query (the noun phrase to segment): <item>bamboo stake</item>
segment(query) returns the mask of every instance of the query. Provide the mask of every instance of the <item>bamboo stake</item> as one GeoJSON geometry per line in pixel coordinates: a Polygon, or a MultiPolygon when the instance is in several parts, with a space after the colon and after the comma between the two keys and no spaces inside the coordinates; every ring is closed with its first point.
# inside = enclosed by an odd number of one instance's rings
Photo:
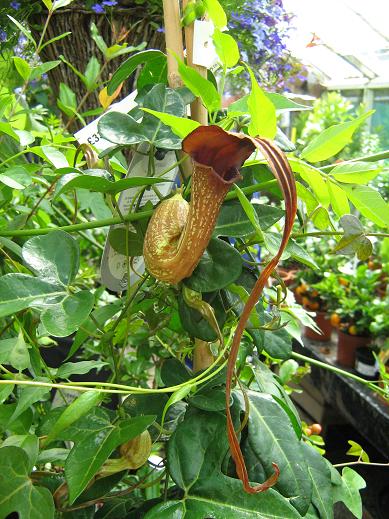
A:
{"type": "Polygon", "coordinates": [[[165,27],[165,34],[167,54],[168,82],[171,88],[177,88],[184,85],[178,71],[178,63],[171,51],[173,51],[182,61],[184,58],[183,39],[180,21],[180,11],[179,0],[163,0],[164,23],[165,27]]]}
{"type": "MultiPolygon", "coordinates": [[[[201,75],[205,78],[207,78],[207,68],[197,65],[193,63],[193,51],[194,29],[194,22],[184,28],[185,34],[185,40],[186,50],[187,64],[194,69],[201,75]]],[[[203,105],[200,98],[196,98],[191,105],[191,113],[192,119],[198,121],[201,125],[208,125],[208,114],[206,109],[203,105]]],[[[183,8],[184,10],[189,0],[183,0],[183,8]]]]}

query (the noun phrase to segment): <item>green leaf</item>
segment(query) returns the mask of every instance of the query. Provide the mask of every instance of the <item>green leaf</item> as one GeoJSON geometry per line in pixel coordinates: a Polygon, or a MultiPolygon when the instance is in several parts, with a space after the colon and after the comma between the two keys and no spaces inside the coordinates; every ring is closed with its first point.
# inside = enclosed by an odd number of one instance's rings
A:
{"type": "Polygon", "coordinates": [[[44,440],[45,447],[50,443],[57,438],[60,433],[65,429],[69,427],[101,402],[103,395],[97,391],[87,391],[81,395],[67,406],[50,429],[48,436],[44,440]]]}
{"type": "Polygon", "coordinates": [[[55,0],[54,3],[53,7],[53,11],[57,10],[66,6],[72,3],[75,0],[55,0]]]}
{"type": "Polygon", "coordinates": [[[379,192],[374,189],[367,186],[345,186],[343,188],[346,192],[349,199],[360,213],[364,216],[369,219],[380,227],[385,228],[389,226],[389,208],[387,202],[382,197],[379,192]]]}
{"type": "Polygon", "coordinates": [[[153,423],[155,416],[145,416],[121,420],[111,424],[108,413],[101,408],[95,408],[60,434],[61,439],[76,442],[65,463],[65,474],[69,489],[69,504],[72,504],[85,488],[106,460],[118,446],[132,439],[140,434],[153,423]]]}
{"type": "Polygon", "coordinates": [[[225,287],[236,280],[240,276],[242,269],[243,261],[238,251],[224,241],[215,238],[210,240],[207,248],[194,271],[190,277],[184,280],[184,284],[197,292],[211,292],[225,287]]]}
{"type": "Polygon", "coordinates": [[[19,74],[26,83],[30,79],[31,69],[29,64],[27,61],[20,57],[13,57],[14,64],[19,74]]]}
{"type": "MultiPolygon", "coordinates": [[[[178,307],[179,315],[182,326],[192,337],[196,337],[202,340],[210,342],[215,341],[218,337],[216,332],[197,310],[188,306],[181,296],[178,301],[178,307]]],[[[214,310],[215,316],[221,330],[226,320],[226,314],[222,300],[218,292],[214,292],[209,294],[203,294],[203,300],[210,304],[214,310]]]]}
{"type": "Polygon", "coordinates": [[[9,354],[8,360],[9,364],[19,371],[19,372],[25,369],[30,366],[30,358],[27,346],[24,340],[22,331],[20,331],[18,336],[14,338],[14,345],[12,349],[9,354]]]}
{"type": "Polygon", "coordinates": [[[110,230],[108,237],[109,243],[114,250],[122,255],[127,256],[127,251],[129,256],[129,257],[142,256],[143,252],[143,248],[144,236],[139,233],[135,233],[130,231],[124,227],[117,227],[110,230]]]}
{"type": "Polygon", "coordinates": [[[352,139],[354,132],[375,112],[372,110],[355,119],[335,125],[328,128],[322,132],[309,143],[301,152],[301,158],[313,162],[323,161],[335,155],[343,149],[352,139]]]}
{"type": "Polygon", "coordinates": [[[51,10],[53,5],[53,4],[52,0],[42,0],[42,1],[48,10],[51,10]]]}
{"type": "MultiPolygon", "coordinates": [[[[314,260],[307,251],[306,251],[291,238],[288,243],[282,256],[282,259],[286,259],[290,257],[314,269],[318,268],[318,266],[314,260]]],[[[271,254],[275,255],[278,251],[281,244],[282,237],[278,234],[272,232],[264,233],[265,245],[271,254]]]]}
{"type": "Polygon", "coordinates": [[[328,210],[321,206],[318,206],[311,216],[312,221],[317,228],[321,230],[324,230],[328,228],[331,224],[330,216],[329,215],[328,210]]]}
{"type": "Polygon", "coordinates": [[[362,519],[362,503],[361,496],[359,491],[366,487],[366,482],[359,474],[349,467],[344,467],[342,471],[342,486],[336,486],[334,489],[334,502],[342,501],[357,519],[362,519]]]}
{"type": "Polygon", "coordinates": [[[47,46],[68,36],[72,34],[69,30],[68,32],[63,33],[48,40],[41,46],[41,51],[47,46]]]}
{"type": "Polygon", "coordinates": [[[201,124],[196,121],[183,117],[179,117],[145,108],[143,108],[144,111],[156,117],[166,125],[170,127],[174,133],[183,139],[190,133],[196,129],[201,124]]]}
{"type": "Polygon", "coordinates": [[[109,364],[106,362],[93,360],[91,361],[81,361],[73,363],[74,362],[68,362],[63,364],[59,367],[55,376],[64,379],[68,378],[74,374],[83,374],[87,373],[93,369],[97,369],[109,364]]]}
{"type": "MultiPolygon", "coordinates": [[[[6,438],[1,445],[1,448],[7,447],[11,446],[18,447],[24,450],[28,457],[29,461],[28,471],[31,472],[37,460],[39,449],[39,441],[36,435],[29,434],[24,435],[13,435],[6,438]]],[[[1,450],[0,452],[0,458],[1,456],[1,450]]]]}
{"type": "Polygon", "coordinates": [[[307,209],[307,213],[310,214],[318,207],[319,203],[315,195],[302,184],[301,183],[296,181],[296,186],[298,198],[302,200],[305,204],[307,209]]]}
{"type": "Polygon", "coordinates": [[[85,170],[84,174],[72,173],[63,175],[57,183],[55,194],[52,200],[55,200],[62,194],[74,189],[83,188],[94,192],[98,192],[114,194],[118,193],[132,187],[136,187],[152,185],[169,181],[161,178],[147,177],[134,177],[126,178],[115,181],[111,174],[104,170],[85,170]]]}
{"type": "Polygon", "coordinates": [[[97,86],[96,82],[100,72],[101,67],[99,62],[96,57],[92,56],[89,61],[86,67],[84,75],[85,79],[85,85],[88,91],[93,91],[97,86]]]}
{"type": "MultiPolygon", "coordinates": [[[[255,230],[250,221],[240,202],[234,201],[223,204],[214,230],[214,236],[243,237],[254,232],[255,230]]],[[[262,230],[265,230],[269,228],[282,218],[285,212],[276,207],[263,204],[253,203],[252,206],[256,214],[262,230]]]]}
{"type": "Polygon", "coordinates": [[[281,94],[272,92],[268,92],[266,95],[274,105],[277,111],[294,111],[311,110],[311,107],[297,103],[291,99],[281,94]]]}
{"type": "Polygon", "coordinates": [[[14,389],[14,384],[7,384],[5,385],[1,385],[0,388],[0,404],[3,404],[8,398],[10,396],[14,389]]]}
{"type": "Polygon", "coordinates": [[[277,132],[276,110],[273,104],[259,86],[255,77],[251,69],[246,65],[248,71],[251,79],[251,91],[248,97],[247,102],[251,119],[248,129],[249,135],[254,136],[266,137],[272,139],[274,138],[277,132]]]}
{"type": "Polygon", "coordinates": [[[55,68],[61,63],[61,60],[56,60],[52,61],[48,61],[41,64],[37,66],[32,69],[30,79],[33,80],[40,78],[42,75],[55,68]]]}
{"type": "Polygon", "coordinates": [[[57,302],[68,294],[62,286],[54,285],[44,280],[39,279],[23,274],[13,273],[0,277],[0,317],[11,315],[24,309],[41,303],[46,300],[57,302]]]}
{"type": "Polygon", "coordinates": [[[221,108],[221,97],[213,83],[199,74],[196,70],[186,65],[176,56],[175,56],[178,62],[178,69],[181,77],[184,83],[191,91],[195,96],[201,98],[202,102],[210,113],[217,111],[221,108]]]}
{"type": "Polygon", "coordinates": [[[167,60],[166,55],[162,54],[160,56],[145,62],[144,66],[141,71],[138,77],[136,85],[138,91],[141,91],[146,85],[162,83],[167,85],[167,60]]]}
{"type": "Polygon", "coordinates": [[[240,58],[240,54],[238,46],[234,38],[230,35],[222,32],[217,28],[215,28],[212,38],[215,46],[216,51],[219,57],[222,64],[225,68],[231,68],[235,66],[238,62],[240,58]]]}
{"type": "Polygon", "coordinates": [[[66,158],[59,150],[50,146],[42,146],[42,148],[41,149],[43,153],[45,158],[57,169],[64,168],[68,168],[69,166],[68,160],[66,158]]]}
{"type": "MultiPolygon", "coordinates": [[[[96,25],[93,21],[90,26],[91,37],[94,41],[99,49],[106,58],[107,46],[103,38],[100,34],[96,25]]],[[[112,90],[112,92],[108,92],[109,96],[113,94],[117,87],[112,90]]]]}
{"type": "Polygon", "coordinates": [[[186,413],[184,419],[177,427],[168,444],[168,461],[170,474],[177,485],[186,492],[181,502],[176,501],[164,503],[156,506],[145,515],[145,519],[172,518],[171,511],[183,509],[185,514],[177,517],[198,518],[210,517],[234,519],[250,518],[263,519],[296,519],[302,516],[292,507],[286,499],[273,489],[257,494],[244,493],[240,480],[225,476],[221,471],[221,466],[228,450],[226,431],[226,420],[224,415],[220,413],[211,413],[191,408],[186,413]]]}
{"type": "Polygon", "coordinates": [[[303,162],[292,158],[290,162],[293,172],[299,173],[301,177],[311,188],[323,207],[328,207],[330,199],[327,187],[327,182],[323,178],[321,172],[315,168],[303,162]]]}
{"type": "Polygon", "coordinates": [[[15,167],[7,168],[0,176],[0,182],[14,189],[18,189],[22,190],[29,186],[32,182],[31,175],[21,166],[13,166],[15,167]]]}
{"type": "Polygon", "coordinates": [[[17,27],[24,35],[33,45],[36,49],[37,46],[35,41],[31,34],[32,33],[28,30],[21,24],[15,19],[11,16],[12,15],[7,14],[8,17],[17,27]]]}
{"type": "Polygon", "coordinates": [[[56,337],[67,337],[76,331],[79,327],[88,317],[94,306],[94,297],[92,293],[87,290],[83,290],[71,295],[68,295],[59,302],[55,304],[51,305],[46,308],[46,305],[43,306],[44,310],[41,314],[41,321],[48,333],[56,337]]]}
{"type": "Polygon", "coordinates": [[[382,172],[383,168],[382,166],[372,163],[355,161],[357,162],[346,163],[337,165],[331,170],[329,174],[338,181],[342,183],[365,184],[374,179],[378,174],[382,172]]]}
{"type": "MultiPolygon", "coordinates": [[[[65,83],[60,83],[59,96],[57,100],[57,105],[65,114],[69,116],[73,116],[76,112],[77,106],[77,102],[76,95],[71,88],[64,84],[65,83]]],[[[59,166],[62,167],[64,166],[59,166]]]]}
{"type": "Polygon", "coordinates": [[[79,248],[77,243],[71,235],[61,230],[56,230],[46,235],[30,238],[23,246],[22,250],[23,258],[28,267],[40,277],[41,279],[50,283],[68,285],[72,283],[79,269],[79,248]]]}
{"type": "Polygon", "coordinates": [[[1,448],[0,465],[0,506],[2,517],[6,517],[14,512],[18,513],[20,519],[54,519],[54,504],[52,496],[48,489],[41,486],[35,487],[29,477],[29,459],[26,453],[23,449],[12,446],[1,448]]]}
{"type": "Polygon", "coordinates": [[[285,329],[281,328],[281,329],[273,331],[264,331],[264,340],[263,349],[273,358],[286,360],[290,358],[292,351],[292,339],[289,333],[285,329]]]}
{"type": "MultiPolygon", "coordinates": [[[[47,387],[33,386],[23,386],[20,392],[19,399],[16,406],[15,410],[10,418],[9,423],[14,421],[25,411],[33,404],[38,401],[45,400],[49,394],[49,390],[47,387]]],[[[42,379],[43,382],[49,382],[45,379],[42,379]]]]}
{"type": "Polygon", "coordinates": [[[4,432],[5,431],[17,434],[28,434],[30,430],[32,424],[33,416],[32,410],[29,408],[23,413],[14,421],[10,422],[10,419],[16,408],[17,404],[13,403],[14,404],[3,404],[0,408],[0,430],[4,432]]]}
{"type": "Polygon", "coordinates": [[[163,427],[166,414],[170,407],[176,403],[182,400],[189,394],[192,389],[192,385],[188,385],[180,388],[173,392],[171,396],[169,398],[164,407],[161,419],[161,427],[162,425],[163,427]]]}
{"type": "Polygon", "coordinates": [[[330,198],[330,202],[333,210],[340,219],[343,215],[350,213],[350,208],[347,196],[343,189],[334,183],[328,180],[327,185],[330,198]]]}
{"type": "Polygon", "coordinates": [[[307,476],[311,479],[313,492],[312,493],[312,502],[318,511],[321,519],[333,519],[333,502],[331,478],[329,467],[326,461],[313,447],[303,441],[302,446],[308,468],[307,476]]]}
{"type": "Polygon", "coordinates": [[[368,455],[364,450],[357,442],[350,440],[348,442],[350,446],[350,447],[346,454],[352,456],[354,456],[361,459],[362,461],[366,463],[370,463],[370,460],[368,455]]]}
{"type": "Polygon", "coordinates": [[[154,60],[160,60],[166,55],[158,50],[147,50],[138,53],[132,56],[123,63],[116,71],[109,82],[107,87],[107,91],[108,95],[112,95],[120,85],[124,81],[133,73],[140,64],[151,62],[154,60]]]}
{"type": "Polygon", "coordinates": [[[221,29],[227,26],[227,18],[224,10],[218,0],[204,0],[203,2],[207,13],[211,21],[212,21],[216,28],[221,29]]]}
{"type": "Polygon", "coordinates": [[[311,500],[312,486],[311,481],[306,477],[307,467],[305,461],[305,455],[301,447],[302,443],[296,436],[294,429],[285,412],[269,395],[256,393],[249,391],[250,410],[247,440],[252,450],[264,468],[266,477],[270,477],[274,471],[272,463],[276,463],[280,470],[280,475],[274,488],[280,492],[284,497],[289,498],[292,505],[303,515],[307,512],[311,500]],[[279,428],[282,423],[282,432],[279,428]]]}
{"type": "MultiPolygon", "coordinates": [[[[98,125],[100,135],[111,142],[121,145],[130,145],[142,142],[147,142],[156,147],[167,149],[181,149],[181,139],[172,133],[171,129],[160,121],[150,114],[145,114],[140,124],[129,115],[111,111],[100,119],[98,125]]],[[[162,84],[157,84],[145,96],[143,102],[143,107],[154,110],[169,113],[176,116],[183,117],[186,115],[184,102],[180,94],[162,84]]]]}

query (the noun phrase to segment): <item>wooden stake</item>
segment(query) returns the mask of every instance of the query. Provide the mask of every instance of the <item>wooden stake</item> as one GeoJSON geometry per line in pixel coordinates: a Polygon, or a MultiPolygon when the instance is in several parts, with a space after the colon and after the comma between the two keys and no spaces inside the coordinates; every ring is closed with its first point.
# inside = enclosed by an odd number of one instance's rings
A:
{"type": "MultiPolygon", "coordinates": [[[[193,64],[193,51],[194,29],[194,22],[188,26],[185,27],[185,42],[186,50],[187,64],[194,69],[205,78],[207,78],[207,69],[208,68],[193,64]]],[[[203,125],[208,125],[208,114],[206,108],[202,104],[200,98],[196,98],[191,105],[191,115],[192,119],[197,121],[203,125]]],[[[184,10],[189,0],[183,0],[183,10],[184,10]]]]}
{"type": "Polygon", "coordinates": [[[178,65],[177,61],[170,51],[172,51],[182,60],[184,59],[183,40],[180,18],[180,11],[179,0],[163,0],[164,23],[167,54],[168,80],[169,86],[172,88],[177,88],[184,85],[178,72],[178,65]]]}

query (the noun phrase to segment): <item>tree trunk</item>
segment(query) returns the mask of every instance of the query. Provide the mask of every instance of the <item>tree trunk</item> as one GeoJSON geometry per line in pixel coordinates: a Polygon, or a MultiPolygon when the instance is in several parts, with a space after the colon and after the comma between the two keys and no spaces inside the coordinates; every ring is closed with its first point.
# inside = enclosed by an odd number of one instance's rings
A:
{"type": "MultiPolygon", "coordinates": [[[[41,53],[41,57],[44,62],[58,59],[61,55],[76,68],[83,73],[90,58],[95,55],[102,65],[104,60],[101,52],[91,37],[90,28],[92,21],[96,24],[100,34],[108,46],[116,43],[118,35],[128,31],[127,35],[120,43],[127,42],[129,46],[135,46],[147,41],[147,47],[157,49],[165,50],[164,34],[156,30],[162,25],[162,14],[149,9],[145,5],[134,7],[113,9],[111,14],[99,14],[77,7],[68,8],[54,12],[47,29],[44,41],[48,40],[71,30],[72,34],[45,47],[41,53]]],[[[54,69],[48,72],[49,81],[55,95],[58,96],[60,83],[63,82],[75,92],[79,104],[87,90],[79,78],[64,62],[54,69]]],[[[101,77],[102,81],[107,81],[123,61],[127,60],[131,53],[114,59],[107,64],[101,77]]],[[[45,13],[40,13],[33,16],[30,22],[34,36],[39,39],[46,17],[45,13]]],[[[92,110],[100,106],[98,99],[98,92],[91,93],[83,104],[82,111],[92,110]]],[[[125,97],[133,89],[134,77],[128,80],[121,94],[118,99],[125,97]]]]}

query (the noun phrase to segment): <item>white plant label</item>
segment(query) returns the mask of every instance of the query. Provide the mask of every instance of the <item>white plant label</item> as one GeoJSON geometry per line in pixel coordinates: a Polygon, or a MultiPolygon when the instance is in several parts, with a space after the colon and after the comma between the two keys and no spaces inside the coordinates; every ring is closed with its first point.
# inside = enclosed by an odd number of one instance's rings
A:
{"type": "Polygon", "coordinates": [[[212,68],[218,61],[218,57],[214,45],[212,37],[214,26],[211,21],[206,21],[196,20],[194,23],[193,52],[193,63],[206,68],[212,68]]]}

